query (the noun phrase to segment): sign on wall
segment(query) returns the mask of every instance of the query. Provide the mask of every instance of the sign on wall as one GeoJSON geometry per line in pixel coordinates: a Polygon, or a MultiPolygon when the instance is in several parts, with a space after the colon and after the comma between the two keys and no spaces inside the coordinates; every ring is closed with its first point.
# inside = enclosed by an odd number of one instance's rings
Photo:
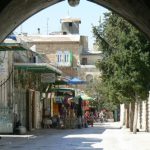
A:
{"type": "Polygon", "coordinates": [[[56,77],[54,73],[45,73],[41,74],[41,82],[44,83],[54,83],[56,79],[56,77]]]}

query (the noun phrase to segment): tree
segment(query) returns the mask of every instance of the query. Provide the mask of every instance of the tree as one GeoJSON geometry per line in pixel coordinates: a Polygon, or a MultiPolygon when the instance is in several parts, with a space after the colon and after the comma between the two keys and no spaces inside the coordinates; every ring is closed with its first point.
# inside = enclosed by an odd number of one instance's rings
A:
{"type": "Polygon", "coordinates": [[[110,101],[110,99],[107,99],[107,88],[106,90],[105,85],[101,85],[103,84],[101,81],[101,77],[100,77],[87,84],[86,89],[86,93],[88,93],[88,95],[95,98],[95,99],[96,100],[92,101],[92,105],[95,106],[95,107],[98,111],[101,110],[105,109],[111,111],[113,111],[117,109],[118,105],[119,104],[115,101],[110,101]]]}
{"type": "Polygon", "coordinates": [[[125,20],[114,13],[109,12],[105,14],[105,20],[101,25],[101,23],[97,26],[93,26],[93,32],[96,39],[97,44],[102,47],[103,57],[102,61],[96,64],[102,72],[102,83],[105,87],[105,91],[104,89],[103,92],[108,99],[113,102],[115,101],[121,103],[125,103],[134,102],[135,104],[134,121],[133,132],[136,133],[138,106],[139,101],[144,100],[148,97],[148,93],[150,86],[148,82],[150,79],[150,50],[149,52],[150,47],[150,43],[141,32],[140,32],[125,20]]]}

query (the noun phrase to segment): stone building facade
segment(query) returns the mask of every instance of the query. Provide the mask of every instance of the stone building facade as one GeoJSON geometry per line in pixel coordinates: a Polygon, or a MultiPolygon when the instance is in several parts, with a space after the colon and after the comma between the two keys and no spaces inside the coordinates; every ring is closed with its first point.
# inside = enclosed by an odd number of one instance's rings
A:
{"type": "Polygon", "coordinates": [[[18,37],[21,43],[41,54],[45,55],[49,59],[50,63],[55,65],[56,66],[62,71],[64,76],[68,76],[73,77],[78,76],[78,66],[80,63],[80,55],[84,49],[88,49],[88,40],[87,36],[83,36],[79,35],[79,24],[81,23],[80,19],[76,18],[63,18],[65,19],[61,19],[61,31],[56,33],[52,33],[48,35],[40,35],[42,34],[35,35],[31,35],[23,34],[19,36],[18,37]]]}
{"type": "Polygon", "coordinates": [[[82,50],[84,46],[84,44],[81,39],[83,38],[85,38],[78,35],[50,35],[46,36],[38,35],[33,36],[21,36],[21,42],[23,42],[28,45],[27,46],[32,48],[34,47],[38,53],[45,55],[49,59],[50,63],[56,66],[60,69],[61,69],[65,76],[77,76],[77,67],[78,63],[80,60],[80,53],[82,50]]]}
{"type": "Polygon", "coordinates": [[[100,76],[100,72],[98,68],[96,68],[96,62],[102,59],[102,55],[101,51],[91,51],[86,50],[82,51],[82,52],[80,56],[80,68],[81,72],[80,70],[79,75],[81,77],[88,82],[92,82],[93,80],[99,76],[100,76]]]}

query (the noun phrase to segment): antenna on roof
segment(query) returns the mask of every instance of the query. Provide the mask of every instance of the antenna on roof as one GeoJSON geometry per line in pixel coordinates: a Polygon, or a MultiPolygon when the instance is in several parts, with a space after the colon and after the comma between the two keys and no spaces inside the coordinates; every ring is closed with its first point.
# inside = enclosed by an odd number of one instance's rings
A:
{"type": "Polygon", "coordinates": [[[40,28],[37,28],[38,32],[39,35],[40,33],[40,28]]]}
{"type": "Polygon", "coordinates": [[[70,17],[70,13],[69,8],[68,6],[67,17],[68,19],[70,17]]]}
{"type": "Polygon", "coordinates": [[[49,18],[47,18],[47,36],[49,33],[49,18]]]}

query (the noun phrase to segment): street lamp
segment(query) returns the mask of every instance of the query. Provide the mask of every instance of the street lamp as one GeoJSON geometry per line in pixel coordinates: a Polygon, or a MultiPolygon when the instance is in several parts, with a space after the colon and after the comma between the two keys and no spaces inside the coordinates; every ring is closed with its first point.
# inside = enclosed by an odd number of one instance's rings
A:
{"type": "Polygon", "coordinates": [[[73,7],[77,6],[78,4],[79,6],[80,0],[68,0],[69,5],[73,7]]]}

